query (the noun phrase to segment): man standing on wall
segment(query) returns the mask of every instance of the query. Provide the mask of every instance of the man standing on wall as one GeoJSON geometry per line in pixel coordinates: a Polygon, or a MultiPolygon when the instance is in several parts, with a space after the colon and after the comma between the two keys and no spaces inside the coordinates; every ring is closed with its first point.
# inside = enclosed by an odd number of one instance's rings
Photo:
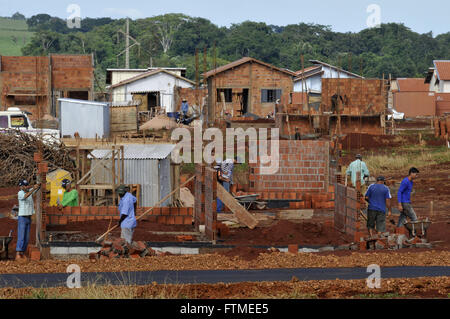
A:
{"type": "Polygon", "coordinates": [[[124,185],[122,185],[116,190],[120,198],[119,207],[120,216],[119,227],[121,227],[121,238],[125,239],[129,245],[131,244],[135,228],[137,227],[137,222],[135,216],[135,204],[138,200],[129,192],[129,188],[124,185]]]}
{"type": "Polygon", "coordinates": [[[22,180],[19,182],[20,190],[18,193],[19,210],[18,213],[18,230],[16,250],[16,260],[24,260],[27,258],[23,255],[27,249],[28,244],[30,235],[31,222],[31,218],[35,213],[34,205],[33,196],[40,187],[37,183],[32,189],[28,189],[29,184],[27,180],[22,180]]]}
{"type": "Polygon", "coordinates": [[[413,190],[414,181],[417,177],[419,173],[419,169],[412,167],[409,172],[409,176],[404,179],[401,184],[398,193],[398,208],[401,212],[399,220],[397,227],[401,227],[405,225],[408,217],[412,222],[417,221],[417,216],[412,206],[411,201],[411,194],[413,190]]]}
{"type": "Polygon", "coordinates": [[[389,214],[388,217],[392,216],[391,215],[391,196],[389,188],[385,184],[385,178],[381,176],[377,178],[377,183],[369,186],[369,187],[365,195],[365,200],[369,203],[368,212],[368,218],[367,225],[370,237],[374,236],[373,232],[376,228],[378,234],[386,232],[386,208],[388,207],[389,214]]]}

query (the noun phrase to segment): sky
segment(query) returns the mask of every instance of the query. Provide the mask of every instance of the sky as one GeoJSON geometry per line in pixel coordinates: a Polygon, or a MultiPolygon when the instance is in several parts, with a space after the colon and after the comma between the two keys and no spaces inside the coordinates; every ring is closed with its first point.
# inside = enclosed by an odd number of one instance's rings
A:
{"type": "Polygon", "coordinates": [[[205,18],[220,26],[228,26],[248,20],[281,26],[303,22],[326,25],[330,25],[335,32],[358,32],[380,22],[385,23],[394,22],[403,23],[414,31],[420,33],[433,32],[434,36],[444,33],[450,32],[450,20],[448,16],[450,11],[450,1],[444,0],[425,1],[406,0],[289,0],[171,0],[124,1],[120,0],[62,0],[58,1],[40,0],[0,0],[0,16],[10,16],[15,12],[19,11],[27,17],[40,13],[45,13],[65,19],[72,15],[66,11],[71,4],[75,4],[79,7],[81,18],[88,17],[100,17],[123,18],[128,16],[133,19],[143,18],[168,13],[182,13],[195,17],[205,18]]]}

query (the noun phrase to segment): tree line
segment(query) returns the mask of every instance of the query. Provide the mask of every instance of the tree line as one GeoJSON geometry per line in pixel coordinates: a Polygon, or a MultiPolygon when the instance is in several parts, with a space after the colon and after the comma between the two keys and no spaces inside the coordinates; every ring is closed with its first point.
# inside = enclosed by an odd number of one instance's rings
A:
{"type": "MultiPolygon", "coordinates": [[[[195,51],[199,50],[199,73],[203,72],[203,50],[207,47],[207,69],[222,65],[245,56],[250,56],[275,65],[295,71],[301,69],[300,55],[304,55],[305,67],[310,66],[309,59],[319,60],[338,66],[367,77],[381,78],[390,74],[394,77],[422,77],[435,59],[450,59],[450,32],[434,37],[432,33],[419,34],[402,24],[394,23],[382,24],[380,28],[366,29],[356,33],[351,32],[343,33],[333,31],[330,26],[315,24],[299,23],[285,26],[267,25],[266,23],[247,21],[227,27],[220,27],[201,17],[192,17],[182,14],[168,14],[142,19],[130,20],[130,35],[141,45],[136,45],[131,49],[130,60],[130,68],[146,68],[150,66],[187,67],[187,78],[195,79],[195,51]]],[[[125,67],[124,55],[118,56],[125,48],[125,37],[119,30],[125,31],[126,19],[96,18],[82,18],[80,28],[68,28],[65,20],[45,14],[38,14],[27,19],[29,30],[35,32],[31,42],[22,49],[23,55],[46,55],[50,53],[94,54],[97,76],[103,84],[106,68],[125,67]]]]}

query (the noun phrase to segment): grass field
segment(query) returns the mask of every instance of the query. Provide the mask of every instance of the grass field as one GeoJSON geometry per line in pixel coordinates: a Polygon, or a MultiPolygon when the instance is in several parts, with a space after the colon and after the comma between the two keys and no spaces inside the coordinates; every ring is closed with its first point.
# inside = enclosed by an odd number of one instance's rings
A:
{"type": "Polygon", "coordinates": [[[30,40],[34,33],[28,31],[28,27],[25,20],[14,20],[6,18],[0,18],[0,55],[11,56],[22,56],[21,48],[25,46],[30,40]]]}

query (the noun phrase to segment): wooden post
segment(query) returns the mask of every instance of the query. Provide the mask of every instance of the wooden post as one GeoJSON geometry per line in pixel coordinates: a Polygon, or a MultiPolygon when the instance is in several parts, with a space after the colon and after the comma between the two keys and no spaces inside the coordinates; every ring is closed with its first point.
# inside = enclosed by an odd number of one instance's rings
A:
{"type": "MultiPolygon", "coordinates": [[[[173,180],[173,184],[175,189],[179,189],[180,181],[180,164],[175,164],[173,165],[174,169],[173,180]]],[[[174,194],[174,201],[176,201],[180,199],[180,190],[174,194]]]]}
{"type": "MultiPolygon", "coordinates": [[[[41,248],[42,219],[41,221],[42,214],[42,188],[41,188],[37,191],[36,196],[36,225],[36,245],[40,250],[41,248]]],[[[37,184],[39,184],[42,182],[40,173],[39,172],[36,178],[37,184]]]]}
{"type": "Polygon", "coordinates": [[[434,218],[434,201],[431,201],[430,204],[430,210],[431,220],[435,219],[434,218]]]}
{"type": "Polygon", "coordinates": [[[121,172],[122,172],[121,178],[121,182],[123,185],[124,181],[124,146],[122,145],[120,149],[121,155],[121,164],[122,168],[121,172]]]}
{"type": "Polygon", "coordinates": [[[112,146],[112,157],[111,155],[112,161],[112,166],[111,170],[112,176],[112,183],[113,191],[112,189],[113,197],[113,205],[116,205],[116,181],[115,162],[115,157],[116,153],[115,146],[112,146]]]}

